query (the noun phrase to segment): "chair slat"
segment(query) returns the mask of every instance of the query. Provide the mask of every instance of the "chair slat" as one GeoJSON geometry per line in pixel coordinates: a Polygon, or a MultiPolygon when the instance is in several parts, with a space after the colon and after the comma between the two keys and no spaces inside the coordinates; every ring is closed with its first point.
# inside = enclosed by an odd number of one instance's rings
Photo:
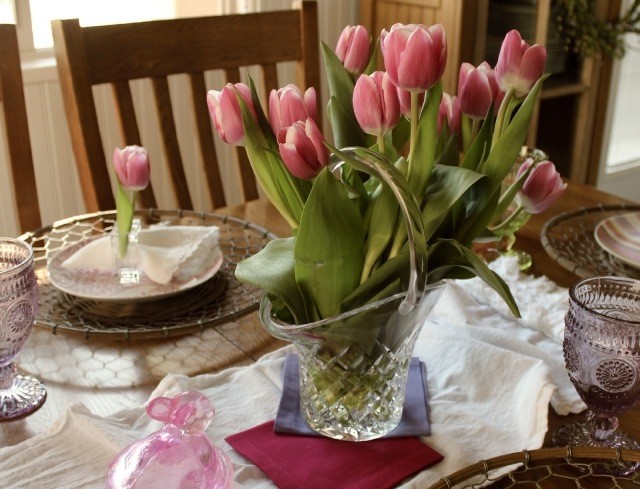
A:
{"type": "Polygon", "coordinates": [[[35,229],[41,226],[41,219],[29,132],[25,100],[24,95],[18,44],[14,25],[0,25],[0,102],[4,117],[11,175],[13,182],[15,201],[19,227],[22,232],[35,229]]]}
{"type": "Polygon", "coordinates": [[[165,77],[153,78],[153,87],[156,100],[156,107],[162,135],[167,163],[169,167],[169,171],[174,188],[175,196],[181,209],[192,209],[193,207],[185,174],[177,136],[176,126],[172,108],[168,82],[165,77]]]}
{"type": "Polygon", "coordinates": [[[210,116],[208,112],[207,105],[203,101],[206,97],[207,92],[204,73],[190,74],[191,91],[198,134],[198,140],[202,157],[204,172],[206,176],[209,193],[214,208],[222,207],[226,206],[226,201],[213,140],[213,135],[210,116]]]}

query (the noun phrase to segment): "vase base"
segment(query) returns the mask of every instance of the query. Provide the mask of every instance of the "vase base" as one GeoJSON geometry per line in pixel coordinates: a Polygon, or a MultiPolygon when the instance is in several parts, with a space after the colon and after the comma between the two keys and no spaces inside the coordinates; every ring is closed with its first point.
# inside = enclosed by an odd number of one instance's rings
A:
{"type": "Polygon", "coordinates": [[[522,271],[527,271],[531,268],[532,264],[532,256],[528,253],[521,250],[513,249],[507,251],[501,252],[502,256],[506,256],[510,257],[513,256],[517,257],[519,269],[522,271]]]}

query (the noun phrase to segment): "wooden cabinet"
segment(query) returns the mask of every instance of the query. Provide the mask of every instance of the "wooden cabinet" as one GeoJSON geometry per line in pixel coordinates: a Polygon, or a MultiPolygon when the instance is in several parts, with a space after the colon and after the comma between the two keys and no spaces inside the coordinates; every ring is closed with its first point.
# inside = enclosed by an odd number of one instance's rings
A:
{"type": "MultiPolygon", "coordinates": [[[[554,72],[545,82],[526,144],[546,150],[563,176],[582,183],[596,184],[611,65],[611,61],[594,58],[581,59],[576,55],[566,52],[561,68],[557,66],[557,56],[548,59],[547,66],[554,72]]],[[[520,8],[518,21],[529,15],[528,21],[532,28],[524,39],[530,43],[547,44],[555,20],[552,0],[435,0],[360,0],[361,23],[369,28],[375,38],[382,28],[389,28],[394,22],[431,24],[442,23],[446,32],[449,52],[447,69],[443,80],[446,92],[456,93],[458,68],[461,62],[467,61],[477,65],[486,59],[496,56],[496,25],[504,21],[504,33],[514,26],[508,26],[505,17],[497,18],[502,11],[495,7],[520,8]]],[[[613,18],[619,11],[619,1],[595,0],[594,7],[601,18],[613,18]]]]}

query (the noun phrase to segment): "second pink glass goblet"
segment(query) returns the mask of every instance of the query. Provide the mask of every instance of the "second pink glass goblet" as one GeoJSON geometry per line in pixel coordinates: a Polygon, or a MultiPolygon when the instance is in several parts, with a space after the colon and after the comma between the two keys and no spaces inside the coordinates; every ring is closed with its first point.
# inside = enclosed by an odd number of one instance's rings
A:
{"type": "MultiPolygon", "coordinates": [[[[554,433],[553,440],[556,445],[562,445],[640,449],[640,444],[618,429],[618,415],[628,410],[640,400],[640,281],[621,277],[595,277],[582,280],[570,288],[569,295],[569,309],[565,318],[565,335],[563,347],[566,366],[571,380],[580,396],[589,408],[586,423],[576,422],[563,426],[554,433]]],[[[636,466],[627,468],[634,471],[636,466]]]]}

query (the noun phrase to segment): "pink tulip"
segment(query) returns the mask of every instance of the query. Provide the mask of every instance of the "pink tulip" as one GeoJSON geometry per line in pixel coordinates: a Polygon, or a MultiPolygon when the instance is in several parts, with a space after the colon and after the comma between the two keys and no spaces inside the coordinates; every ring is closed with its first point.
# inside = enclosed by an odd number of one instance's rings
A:
{"type": "Polygon", "coordinates": [[[313,119],[307,117],[306,121],[298,121],[288,128],[280,130],[277,136],[281,156],[285,165],[294,176],[303,179],[310,179],[315,177],[329,161],[329,152],[324,143],[324,138],[313,119]]]}
{"type": "Polygon", "coordinates": [[[220,91],[210,90],[207,94],[207,102],[210,114],[219,135],[224,142],[234,145],[244,145],[245,136],[240,106],[237,99],[237,90],[248,105],[256,121],[257,119],[252,101],[249,87],[242,83],[233,84],[229,83],[220,91]]]}
{"type": "Polygon", "coordinates": [[[397,91],[387,74],[381,71],[377,71],[370,75],[361,75],[356,82],[353,95],[353,106],[356,119],[364,132],[377,136],[383,135],[398,123],[400,115],[400,108],[397,91]]]}
{"type": "Polygon", "coordinates": [[[451,134],[458,134],[460,130],[461,111],[460,106],[459,98],[455,96],[451,96],[447,93],[443,93],[439,108],[438,121],[438,125],[437,127],[438,133],[441,133],[443,124],[447,122],[448,129],[451,134]]]}
{"type": "Polygon", "coordinates": [[[420,24],[395,24],[388,33],[384,33],[381,37],[381,44],[385,68],[394,84],[399,87],[414,92],[423,92],[430,88],[441,78],[445,68],[447,55],[446,39],[443,27],[439,24],[430,27],[420,24]]]}
{"type": "Polygon", "coordinates": [[[120,183],[124,188],[136,191],[142,190],[148,186],[150,178],[150,165],[147,150],[144,148],[133,144],[122,149],[116,148],[114,152],[113,163],[117,177],[120,183]]]}
{"type": "MultiPolygon", "coordinates": [[[[523,186],[516,196],[516,202],[520,205],[524,206],[525,211],[531,214],[537,214],[543,212],[549,208],[562,193],[568,185],[562,181],[562,178],[551,161],[546,160],[537,164],[530,172],[523,186]]],[[[526,172],[531,165],[534,164],[534,160],[530,157],[520,166],[517,176],[519,177],[526,172]]]]}
{"type": "Polygon", "coordinates": [[[304,121],[309,117],[317,121],[317,110],[316,93],[313,87],[309,88],[303,95],[299,88],[292,84],[290,84],[277,90],[272,90],[269,97],[269,120],[271,128],[276,136],[282,128],[286,128],[298,121],[304,121]]]}
{"type": "Polygon", "coordinates": [[[339,38],[336,49],[336,54],[345,67],[346,70],[353,74],[361,74],[369,62],[370,52],[370,37],[367,30],[363,25],[357,26],[346,26],[343,30],[339,38]]]}
{"type": "Polygon", "coordinates": [[[477,67],[477,68],[468,63],[462,63],[460,70],[458,84],[458,96],[460,100],[460,106],[463,113],[475,119],[484,119],[490,106],[494,103],[494,109],[498,110],[500,104],[505,94],[500,89],[495,78],[495,74],[488,63],[484,62],[477,67]]]}
{"type": "MultiPolygon", "coordinates": [[[[408,91],[401,88],[397,88],[397,92],[400,104],[400,110],[403,115],[409,119],[410,119],[411,115],[411,92],[408,91]]],[[[425,92],[421,92],[418,96],[418,106],[420,107],[424,104],[425,92]]]]}
{"type": "Polygon", "coordinates": [[[512,30],[506,35],[502,44],[498,60],[495,68],[496,78],[501,89],[505,92],[509,89],[514,89],[516,98],[524,97],[531,89],[537,80],[542,76],[546,59],[546,48],[538,44],[531,46],[524,41],[517,30],[512,30]]]}

